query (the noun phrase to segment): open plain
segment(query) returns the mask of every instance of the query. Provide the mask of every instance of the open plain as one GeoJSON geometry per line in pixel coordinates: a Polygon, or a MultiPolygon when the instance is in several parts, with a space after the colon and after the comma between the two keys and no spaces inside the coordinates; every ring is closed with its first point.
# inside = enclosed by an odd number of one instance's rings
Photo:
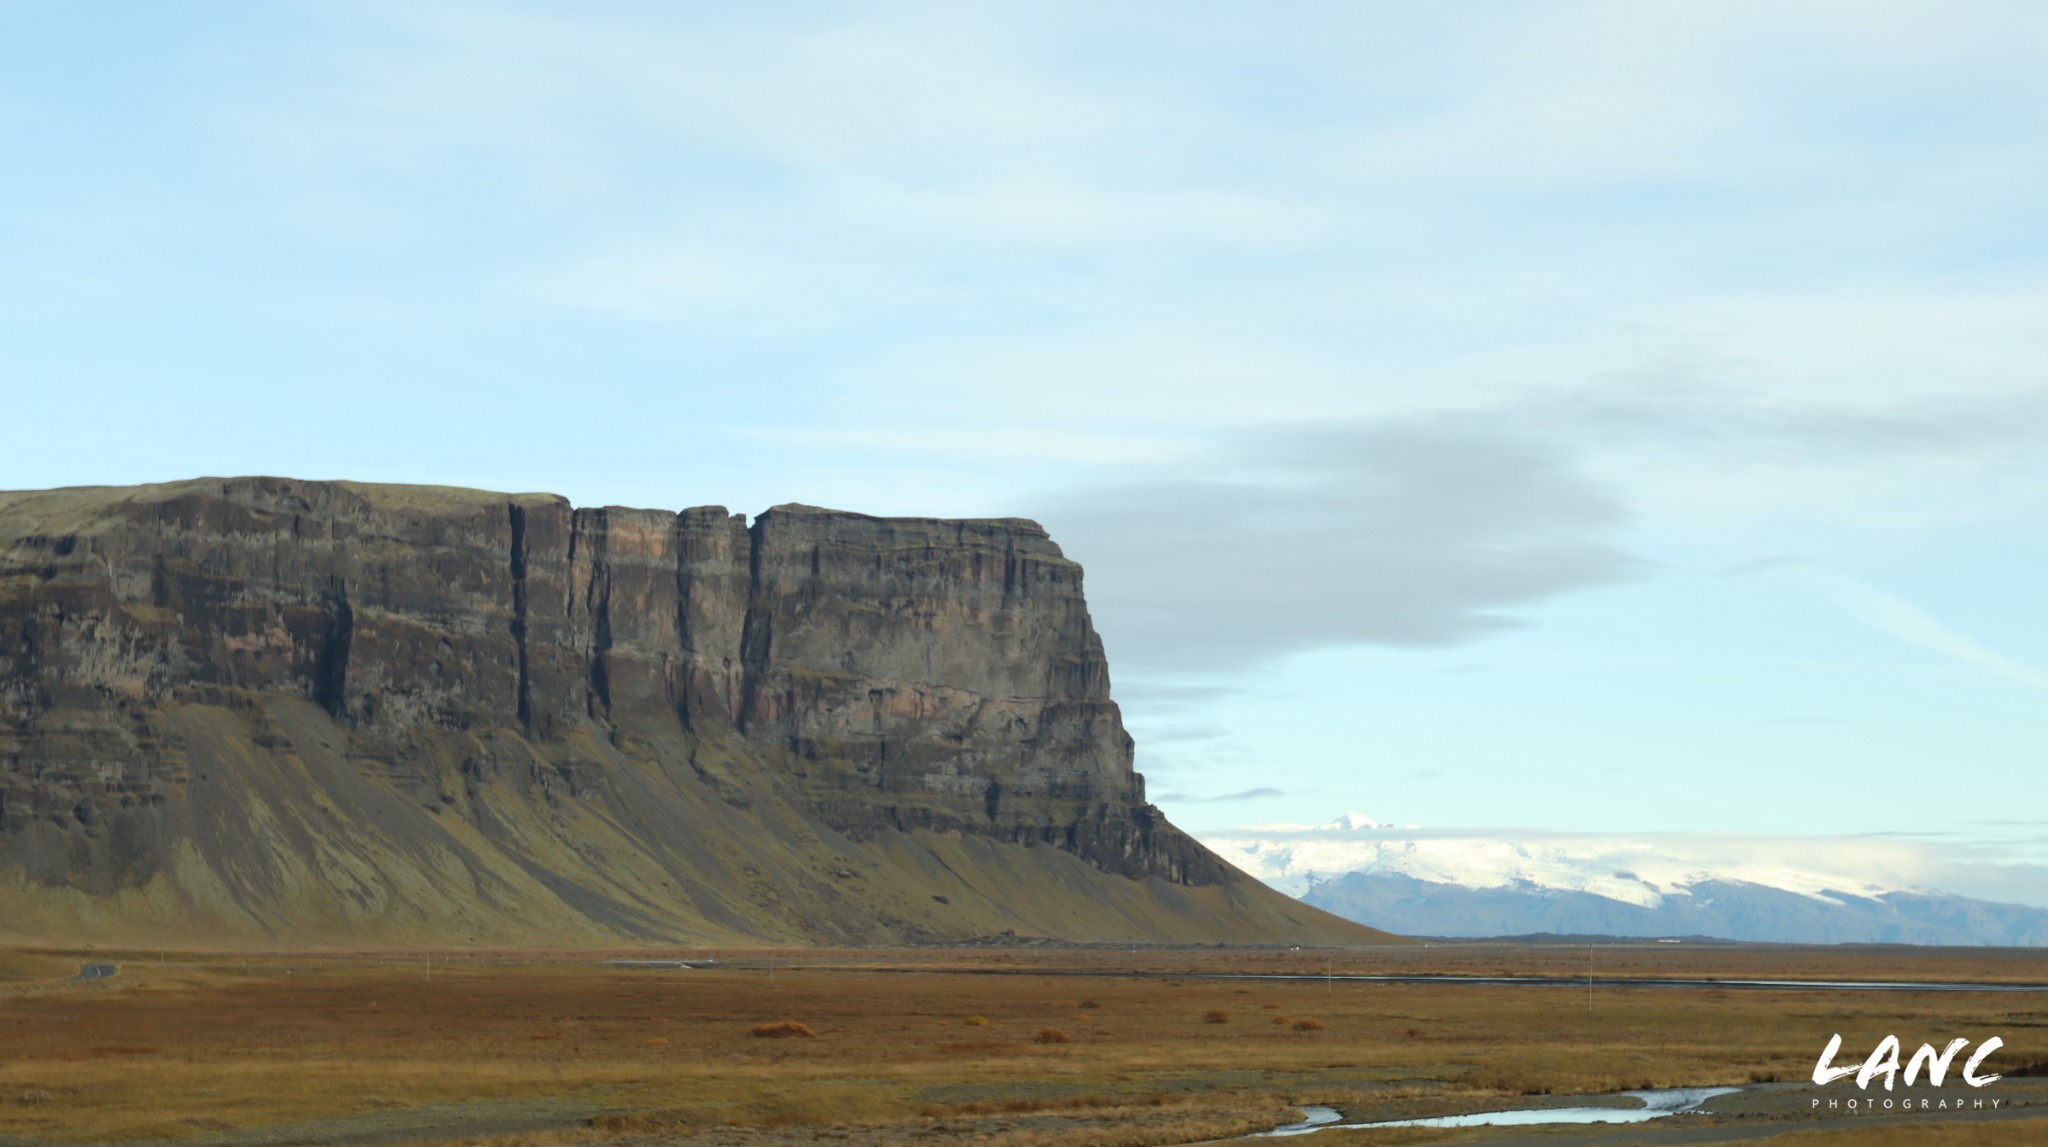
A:
{"type": "Polygon", "coordinates": [[[967,946],[889,951],[641,951],[608,953],[0,951],[0,1143],[173,1142],[188,1144],[667,1144],[894,1143],[1151,1144],[1229,1138],[1291,1122],[1300,1104],[1328,1104],[1353,1122],[1545,1105],[1614,1104],[1624,1088],[1744,1086],[1699,1114],[1631,1127],[1329,1130],[1317,1142],[1677,1143],[1787,1136],[1784,1143],[2035,1143],[2048,1128],[2048,992],[1831,991],[1613,986],[1634,977],[2048,984],[2048,958],[2036,951],[1458,943],[1321,950],[967,946]],[[1836,1031],[1857,1060],[1889,1033],[1906,1043],[2005,1039],[1984,1069],[2008,1075],[1986,1089],[1915,1087],[1914,1096],[2000,1100],[1993,1112],[1907,1117],[1813,1112],[1810,1101],[1886,1095],[1807,1082],[1819,1050],[1836,1031]],[[1345,982],[1343,975],[1588,976],[1591,987],[1345,982]],[[114,975],[77,980],[82,968],[112,964],[114,975]]]}

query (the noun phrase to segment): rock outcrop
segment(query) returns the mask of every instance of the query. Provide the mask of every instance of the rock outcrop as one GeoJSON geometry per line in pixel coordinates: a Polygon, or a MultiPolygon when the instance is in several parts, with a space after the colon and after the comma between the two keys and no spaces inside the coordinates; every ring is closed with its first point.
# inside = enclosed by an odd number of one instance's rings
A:
{"type": "Polygon", "coordinates": [[[454,938],[487,942],[649,939],[898,942],[1013,931],[1081,939],[1357,939],[1362,933],[1260,888],[1174,828],[1145,800],[1073,564],[1034,522],[882,519],[791,504],[746,520],[714,506],[681,512],[575,508],[554,496],[251,478],[0,495],[0,907],[0,927],[31,934],[302,939],[454,938]]]}

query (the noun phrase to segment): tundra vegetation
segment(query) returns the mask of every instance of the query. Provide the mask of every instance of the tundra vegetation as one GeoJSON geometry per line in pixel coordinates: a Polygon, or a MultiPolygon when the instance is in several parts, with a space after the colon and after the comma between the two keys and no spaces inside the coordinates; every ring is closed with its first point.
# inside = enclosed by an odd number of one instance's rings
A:
{"type": "MultiPolygon", "coordinates": [[[[2008,1037],[1988,1067],[2010,1077],[1982,1094],[2045,1103],[2035,1032],[2048,1028],[2048,995],[1974,993],[1843,993],[1595,988],[1519,988],[1347,983],[1322,977],[1327,952],[1240,949],[950,948],[881,952],[718,952],[716,965],[686,970],[604,966],[589,954],[425,953],[0,952],[0,1140],[194,1142],[288,1124],[326,1124],[337,1144],[421,1126],[468,1144],[637,1144],[999,1142],[1053,1145],[1171,1143],[1239,1135],[1288,1122],[1302,1103],[1332,1104],[1352,1119],[1401,1118],[1546,1103],[1632,1088],[1780,1083],[1802,1087],[1830,1033],[1866,1048],[1897,1029],[2008,1037]],[[65,980],[82,962],[118,962],[119,975],[91,983],[65,980]],[[1229,980],[1210,973],[1313,973],[1294,980],[1229,980]],[[1276,1023],[1214,1023],[1215,1015],[1274,1015],[1276,1023]]],[[[2048,981],[2039,952],[1617,947],[1600,950],[1603,975],[2048,981]]],[[[1583,950],[1472,944],[1346,949],[1329,959],[1337,973],[1568,974],[1583,950]]],[[[1803,1100],[1771,1113],[1797,1143],[2039,1143],[2043,1118],[1922,1125],[1802,1117],[1803,1100]]],[[[1462,1142],[1471,1131],[1326,1132],[1317,1142],[1462,1142]]]]}

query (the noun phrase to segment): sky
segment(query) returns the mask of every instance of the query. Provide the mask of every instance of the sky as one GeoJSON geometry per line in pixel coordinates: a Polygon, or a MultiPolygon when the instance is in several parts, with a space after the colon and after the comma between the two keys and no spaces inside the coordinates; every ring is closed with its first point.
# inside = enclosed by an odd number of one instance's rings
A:
{"type": "Polygon", "coordinates": [[[1311,3],[944,4],[0,3],[0,490],[256,473],[561,492],[576,503],[759,510],[791,500],[893,516],[1035,516],[1086,569],[1091,605],[1154,799],[1191,830],[1339,816],[1476,831],[1726,834],[1895,846],[1932,859],[1948,887],[2048,905],[2048,624],[2037,591],[2048,535],[2048,7],[2019,2],[1311,3]]]}

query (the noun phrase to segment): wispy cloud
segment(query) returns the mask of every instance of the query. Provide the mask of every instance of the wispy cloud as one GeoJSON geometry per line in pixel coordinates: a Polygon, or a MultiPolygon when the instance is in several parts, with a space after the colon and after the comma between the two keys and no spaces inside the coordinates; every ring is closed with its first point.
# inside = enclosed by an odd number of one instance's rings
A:
{"type": "MultiPolygon", "coordinates": [[[[1795,555],[1770,555],[1737,563],[1720,570],[1723,577],[1786,573],[1817,587],[1823,595],[1861,623],[1901,641],[1989,671],[2008,680],[2038,688],[2048,688],[2048,671],[1996,651],[1939,619],[1918,605],[1806,557],[1795,555]]],[[[1815,722],[1827,719],[1812,717],[1784,717],[1778,722],[1815,722]]]]}
{"type": "Polygon", "coordinates": [[[1812,559],[1799,555],[1768,555],[1731,564],[1718,571],[1722,577],[1744,577],[1786,570],[1806,568],[1812,564],[1812,559]]]}
{"type": "Polygon", "coordinates": [[[1217,741],[1230,737],[1230,729],[1216,725],[1201,725],[1174,722],[1162,724],[1157,730],[1149,730],[1144,734],[1147,745],[1172,744],[1182,744],[1217,741]]]}
{"type": "Polygon", "coordinates": [[[1270,787],[1257,787],[1236,792],[1205,796],[1177,793],[1164,793],[1156,795],[1155,800],[1185,803],[1231,803],[1260,799],[1284,797],[1286,793],[1282,790],[1270,787]]]}
{"type": "Polygon", "coordinates": [[[1897,639],[1986,670],[2017,683],[2048,690],[2048,672],[1995,651],[1946,624],[1910,602],[1840,574],[1828,574],[1823,577],[1835,597],[1856,619],[1897,639]]]}

